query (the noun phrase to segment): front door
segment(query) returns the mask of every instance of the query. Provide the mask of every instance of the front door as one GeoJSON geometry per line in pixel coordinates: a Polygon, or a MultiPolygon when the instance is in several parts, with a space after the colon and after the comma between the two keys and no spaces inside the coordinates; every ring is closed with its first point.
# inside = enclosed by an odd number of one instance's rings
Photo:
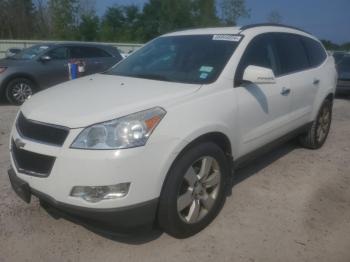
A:
{"type": "Polygon", "coordinates": [[[244,155],[254,150],[287,133],[289,129],[290,113],[291,108],[290,83],[282,82],[277,76],[274,84],[259,84],[249,83],[242,81],[244,70],[250,65],[259,66],[272,69],[276,76],[279,74],[279,62],[276,56],[273,38],[272,34],[263,34],[254,38],[248,46],[239,64],[235,78],[235,84],[237,95],[237,101],[239,109],[239,119],[241,139],[240,151],[240,155],[244,155]]]}
{"type": "Polygon", "coordinates": [[[64,82],[69,80],[68,65],[68,51],[66,47],[58,47],[48,51],[44,56],[50,57],[50,61],[41,62],[43,61],[38,61],[39,64],[37,68],[37,74],[43,88],[45,88],[64,82]]]}

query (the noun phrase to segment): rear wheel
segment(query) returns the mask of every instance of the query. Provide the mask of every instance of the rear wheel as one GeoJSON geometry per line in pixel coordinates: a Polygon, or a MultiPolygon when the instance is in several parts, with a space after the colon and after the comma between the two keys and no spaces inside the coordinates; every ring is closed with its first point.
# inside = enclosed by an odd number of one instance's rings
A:
{"type": "Polygon", "coordinates": [[[33,95],[35,90],[33,82],[25,78],[17,78],[15,79],[10,81],[7,86],[6,89],[6,97],[9,102],[16,105],[20,105],[24,103],[26,99],[27,99],[32,95],[33,95]]]}
{"type": "Polygon", "coordinates": [[[299,138],[301,145],[307,148],[312,149],[318,149],[322,147],[326,140],[328,136],[331,124],[332,118],[332,102],[328,99],[326,100],[325,100],[321,107],[316,119],[311,126],[306,134],[303,135],[299,138]]]}
{"type": "Polygon", "coordinates": [[[193,147],[185,152],[175,163],[169,173],[168,178],[164,185],[160,200],[158,215],[158,221],[162,229],[169,234],[178,238],[185,238],[193,235],[205,228],[217,215],[225,202],[229,172],[229,167],[227,159],[223,151],[216,144],[210,143],[204,143],[193,147]]]}

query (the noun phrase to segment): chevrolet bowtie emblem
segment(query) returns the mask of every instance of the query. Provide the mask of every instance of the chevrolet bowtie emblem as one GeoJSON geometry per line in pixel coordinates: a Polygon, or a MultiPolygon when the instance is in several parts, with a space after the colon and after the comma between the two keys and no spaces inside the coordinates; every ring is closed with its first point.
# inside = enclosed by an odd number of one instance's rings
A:
{"type": "Polygon", "coordinates": [[[14,140],[16,141],[14,141],[17,148],[24,148],[26,144],[20,139],[18,138],[16,139],[14,140]]]}

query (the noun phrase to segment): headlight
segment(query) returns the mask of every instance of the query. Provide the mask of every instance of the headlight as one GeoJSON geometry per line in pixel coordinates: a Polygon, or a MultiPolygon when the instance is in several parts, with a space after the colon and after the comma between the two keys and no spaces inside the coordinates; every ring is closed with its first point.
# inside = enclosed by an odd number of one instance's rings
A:
{"type": "Polygon", "coordinates": [[[165,115],[166,111],[161,108],[157,107],[151,109],[133,114],[120,118],[88,127],[81,132],[71,146],[71,148],[82,149],[93,149],[97,150],[104,149],[122,149],[134,147],[144,146],[153,131],[165,115]]]}
{"type": "Polygon", "coordinates": [[[0,67],[0,74],[6,71],[7,67],[0,67]]]}

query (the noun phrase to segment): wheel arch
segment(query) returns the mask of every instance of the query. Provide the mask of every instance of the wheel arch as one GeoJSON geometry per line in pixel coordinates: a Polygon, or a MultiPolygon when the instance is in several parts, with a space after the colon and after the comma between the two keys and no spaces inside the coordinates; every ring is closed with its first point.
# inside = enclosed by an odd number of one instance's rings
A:
{"type": "Polygon", "coordinates": [[[33,82],[35,86],[36,89],[40,89],[40,86],[38,82],[35,77],[27,73],[16,73],[9,76],[5,79],[0,87],[0,91],[2,95],[3,95],[5,91],[7,86],[10,82],[11,81],[17,78],[24,78],[29,80],[33,82]]]}
{"type": "Polygon", "coordinates": [[[185,144],[176,152],[178,152],[175,157],[171,162],[167,169],[166,171],[165,169],[165,176],[161,186],[160,195],[162,192],[165,184],[169,176],[170,171],[184,153],[192,147],[201,143],[210,142],[211,142],[219,146],[224,152],[227,158],[229,164],[232,169],[233,167],[233,155],[232,144],[229,138],[225,133],[217,131],[212,131],[214,132],[208,132],[200,135],[195,138],[193,138],[189,143],[187,139],[185,144]]]}

